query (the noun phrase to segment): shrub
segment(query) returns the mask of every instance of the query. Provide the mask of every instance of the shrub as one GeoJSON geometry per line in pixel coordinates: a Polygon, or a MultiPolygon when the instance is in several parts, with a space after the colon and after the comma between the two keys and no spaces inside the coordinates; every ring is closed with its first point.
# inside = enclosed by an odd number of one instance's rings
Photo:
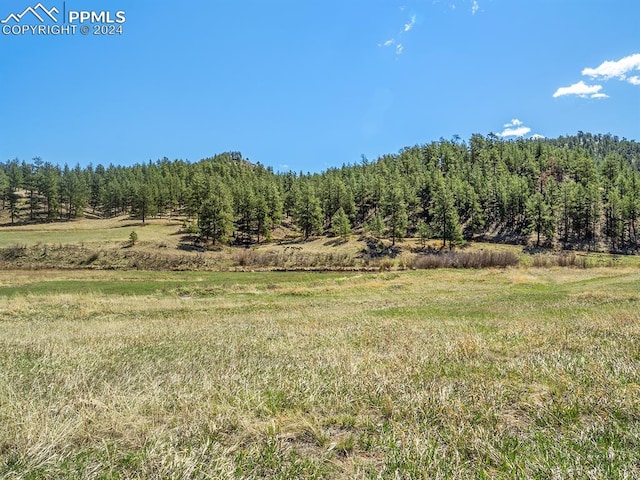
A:
{"type": "Polygon", "coordinates": [[[394,264],[394,261],[388,258],[383,258],[378,264],[380,272],[381,271],[390,271],[394,264]]]}
{"type": "Polygon", "coordinates": [[[11,260],[26,256],[27,252],[27,246],[24,244],[15,244],[9,247],[2,249],[2,257],[6,260],[11,260]]]}
{"type": "Polygon", "coordinates": [[[408,266],[415,269],[456,268],[469,268],[473,269],[498,267],[503,268],[516,265],[520,262],[518,256],[512,252],[486,251],[478,252],[450,252],[434,254],[418,255],[410,262],[408,266]]]}

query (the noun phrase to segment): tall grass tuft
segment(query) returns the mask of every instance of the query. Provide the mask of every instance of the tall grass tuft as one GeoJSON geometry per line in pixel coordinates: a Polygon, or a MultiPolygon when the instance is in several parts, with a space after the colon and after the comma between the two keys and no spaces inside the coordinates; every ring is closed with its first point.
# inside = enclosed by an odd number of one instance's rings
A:
{"type": "Polygon", "coordinates": [[[420,269],[455,268],[469,269],[492,268],[504,268],[517,265],[520,262],[518,256],[514,252],[491,251],[483,251],[477,252],[459,252],[431,253],[423,255],[418,255],[408,262],[409,268],[420,269]]]}

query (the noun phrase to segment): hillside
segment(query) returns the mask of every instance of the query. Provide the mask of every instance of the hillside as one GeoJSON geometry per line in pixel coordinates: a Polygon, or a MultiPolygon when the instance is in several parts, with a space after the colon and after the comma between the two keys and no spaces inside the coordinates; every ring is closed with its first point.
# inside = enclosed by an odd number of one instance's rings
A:
{"type": "Polygon", "coordinates": [[[384,240],[393,246],[407,236],[422,245],[429,241],[450,248],[471,240],[563,249],[636,253],[638,249],[638,222],[640,215],[640,143],[610,136],[583,134],[555,139],[505,141],[496,136],[473,135],[468,143],[457,138],[404,148],[400,153],[316,173],[276,173],[270,168],[248,162],[238,152],[226,153],[195,163],[167,159],[131,166],[56,166],[37,158],[32,163],[16,160],[0,164],[1,231],[10,232],[10,227],[60,222],[101,221],[117,220],[146,226],[150,220],[178,224],[182,233],[189,236],[193,247],[215,249],[223,245],[260,245],[283,239],[299,241],[319,236],[347,238],[352,234],[384,240]]]}

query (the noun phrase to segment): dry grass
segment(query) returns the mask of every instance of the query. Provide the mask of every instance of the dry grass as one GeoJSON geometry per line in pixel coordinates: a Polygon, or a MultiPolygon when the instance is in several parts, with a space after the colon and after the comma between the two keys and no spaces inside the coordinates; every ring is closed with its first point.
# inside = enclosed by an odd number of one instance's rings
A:
{"type": "Polygon", "coordinates": [[[0,464],[1,478],[625,478],[640,476],[637,452],[640,447],[640,327],[638,269],[561,269],[557,268],[364,274],[80,272],[3,272],[0,276],[0,464]]]}
{"type": "Polygon", "coordinates": [[[519,261],[526,265],[543,266],[570,266],[579,267],[640,265],[640,257],[599,254],[561,254],[545,253],[533,255],[524,254],[522,246],[471,242],[455,253],[443,252],[437,255],[425,255],[425,251],[434,252],[441,248],[441,242],[433,240],[424,247],[415,239],[406,239],[392,247],[391,242],[353,235],[347,241],[337,238],[318,237],[304,241],[289,230],[279,229],[275,241],[247,247],[221,247],[208,251],[200,246],[193,246],[193,239],[182,231],[182,221],[178,218],[150,219],[146,225],[125,216],[105,220],[91,219],[35,225],[3,226],[0,238],[0,269],[128,269],[151,270],[329,270],[389,271],[416,268],[479,268],[512,265],[519,261]],[[128,237],[132,231],[136,232],[139,241],[133,247],[128,237]]]}
{"type": "Polygon", "coordinates": [[[515,253],[508,251],[503,251],[485,250],[487,251],[463,252],[450,252],[435,254],[429,254],[414,256],[408,264],[410,268],[423,269],[450,268],[470,268],[474,269],[483,268],[503,268],[519,264],[519,257],[515,253]]]}

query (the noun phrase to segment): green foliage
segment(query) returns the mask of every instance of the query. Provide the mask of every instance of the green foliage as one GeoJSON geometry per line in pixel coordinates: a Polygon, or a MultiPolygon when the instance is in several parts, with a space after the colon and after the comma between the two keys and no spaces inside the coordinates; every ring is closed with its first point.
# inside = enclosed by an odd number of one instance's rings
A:
{"type": "Polygon", "coordinates": [[[406,233],[406,229],[408,224],[407,209],[403,193],[398,181],[396,184],[388,189],[385,196],[385,205],[386,224],[388,232],[392,239],[392,244],[395,245],[396,239],[402,239],[406,233]]]}
{"type": "Polygon", "coordinates": [[[365,228],[366,230],[377,238],[379,238],[383,235],[384,231],[384,222],[381,214],[377,213],[366,223],[365,228]]]}
{"type": "MultiPolygon", "coordinates": [[[[394,242],[409,230],[418,232],[422,220],[431,228],[431,235],[452,246],[464,236],[503,234],[523,239],[532,232],[541,237],[587,247],[605,241],[613,251],[638,251],[638,222],[640,218],[640,144],[608,135],[581,134],[555,139],[505,141],[495,135],[473,135],[468,144],[457,137],[403,149],[398,153],[313,174],[293,173],[276,174],[269,168],[248,162],[237,152],[223,153],[192,164],[181,160],[163,159],[129,167],[96,165],[84,168],[52,165],[37,157],[30,163],[16,159],[0,164],[0,198],[4,222],[72,219],[82,216],[87,208],[95,216],[135,215],[145,223],[150,216],[183,215],[192,220],[211,210],[212,182],[224,185],[224,238],[233,232],[237,241],[259,242],[270,237],[274,227],[298,228],[305,237],[325,231],[334,231],[334,215],[342,208],[351,228],[368,230],[378,237],[386,235],[394,242]],[[539,192],[544,200],[533,196],[539,192]]],[[[206,235],[214,228],[203,224],[206,235]]]]}
{"type": "Polygon", "coordinates": [[[432,228],[435,235],[443,240],[443,246],[446,246],[446,242],[449,241],[449,248],[462,240],[462,234],[460,222],[453,195],[451,190],[445,183],[445,181],[441,174],[437,173],[434,181],[433,194],[430,212],[432,219],[432,228]]]}
{"type": "Polygon", "coordinates": [[[540,246],[540,236],[543,235],[549,239],[555,232],[555,219],[551,205],[549,205],[541,193],[537,192],[530,197],[526,204],[526,215],[528,220],[528,224],[525,230],[527,233],[536,232],[536,246],[540,246]]]}
{"type": "Polygon", "coordinates": [[[130,244],[133,246],[137,243],[138,239],[138,235],[135,230],[133,232],[132,230],[129,236],[130,244]]]}
{"type": "Polygon", "coordinates": [[[271,215],[271,210],[267,203],[267,199],[263,196],[258,196],[255,202],[254,207],[255,212],[254,214],[255,230],[257,237],[257,241],[260,242],[260,237],[269,239],[273,221],[271,215]]]}
{"type": "Polygon", "coordinates": [[[214,245],[226,241],[233,228],[233,212],[229,200],[229,196],[224,185],[219,182],[212,181],[209,190],[209,194],[204,200],[198,212],[198,226],[201,237],[206,240],[211,240],[214,245]]]}
{"type": "Polygon", "coordinates": [[[155,201],[154,188],[147,184],[145,180],[143,180],[134,187],[133,208],[133,212],[139,216],[144,224],[147,217],[156,215],[158,211],[157,205],[155,201]]]}
{"type": "Polygon", "coordinates": [[[337,212],[333,215],[332,220],[332,233],[337,236],[344,238],[346,238],[350,235],[351,231],[351,226],[348,218],[342,207],[340,207],[337,212]]]}
{"type": "Polygon", "coordinates": [[[320,206],[320,202],[316,196],[315,191],[312,186],[305,184],[302,188],[299,196],[296,202],[296,220],[306,239],[313,233],[320,233],[322,226],[322,210],[320,206]]]}
{"type": "Polygon", "coordinates": [[[199,230],[197,222],[191,221],[184,221],[182,225],[182,228],[183,232],[191,235],[198,234],[199,230]]]}
{"type": "Polygon", "coordinates": [[[431,238],[431,230],[428,224],[421,219],[417,224],[417,229],[416,227],[418,237],[423,248],[425,246],[428,239],[431,238]]]}

